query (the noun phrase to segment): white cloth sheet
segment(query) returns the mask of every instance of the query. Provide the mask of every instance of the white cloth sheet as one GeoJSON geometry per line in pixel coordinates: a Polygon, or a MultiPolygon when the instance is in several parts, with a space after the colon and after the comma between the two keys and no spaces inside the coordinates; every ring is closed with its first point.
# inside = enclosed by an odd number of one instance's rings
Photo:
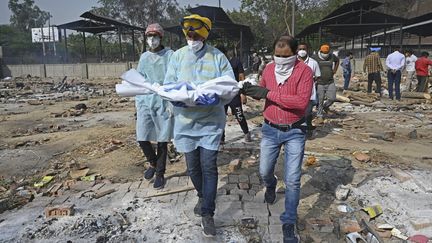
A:
{"type": "Polygon", "coordinates": [[[225,76],[214,79],[197,86],[191,83],[184,82],[184,85],[177,89],[170,89],[179,85],[179,83],[171,84],[167,85],[151,84],[145,80],[145,79],[139,72],[134,69],[131,69],[123,74],[121,77],[123,79],[122,83],[116,85],[116,91],[119,96],[130,96],[143,95],[155,93],[161,96],[161,98],[170,101],[182,102],[187,106],[196,106],[196,100],[203,95],[218,95],[222,103],[225,104],[229,103],[239,91],[239,83],[229,76],[225,76]],[[187,84],[191,87],[188,90],[187,84]]]}

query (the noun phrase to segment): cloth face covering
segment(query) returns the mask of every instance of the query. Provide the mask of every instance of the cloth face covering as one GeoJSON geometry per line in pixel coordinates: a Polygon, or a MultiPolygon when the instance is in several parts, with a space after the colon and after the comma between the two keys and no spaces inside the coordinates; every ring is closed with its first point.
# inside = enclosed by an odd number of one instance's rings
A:
{"type": "Polygon", "coordinates": [[[287,58],[279,57],[274,56],[275,68],[275,72],[276,80],[279,85],[285,83],[286,80],[291,76],[295,62],[297,58],[296,55],[292,55],[294,56],[286,57],[287,58]]]}
{"type": "Polygon", "coordinates": [[[302,57],[306,57],[307,55],[307,54],[306,50],[299,50],[298,53],[299,56],[302,57]]]}
{"type": "Polygon", "coordinates": [[[199,51],[203,46],[204,45],[202,41],[187,40],[187,44],[188,44],[190,50],[191,50],[195,53],[199,51]]]}
{"type": "Polygon", "coordinates": [[[160,37],[154,36],[150,36],[148,37],[147,38],[147,43],[151,50],[152,49],[156,49],[160,44],[160,37]]]}
{"type": "Polygon", "coordinates": [[[323,60],[328,58],[329,57],[329,53],[325,54],[321,52],[318,53],[318,54],[321,59],[323,59],[323,60]]]}

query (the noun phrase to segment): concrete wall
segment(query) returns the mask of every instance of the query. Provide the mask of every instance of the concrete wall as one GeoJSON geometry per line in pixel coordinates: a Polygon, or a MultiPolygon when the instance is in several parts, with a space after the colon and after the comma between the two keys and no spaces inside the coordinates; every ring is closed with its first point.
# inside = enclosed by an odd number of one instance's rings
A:
{"type": "Polygon", "coordinates": [[[2,66],[3,74],[5,77],[10,76],[14,77],[26,75],[30,74],[32,76],[44,77],[44,65],[36,64],[33,65],[8,65],[2,66]]]}
{"type": "Polygon", "coordinates": [[[86,73],[84,72],[85,70],[85,65],[87,64],[47,64],[46,67],[46,76],[49,77],[62,77],[66,76],[71,77],[85,77],[86,73]]]}
{"type": "Polygon", "coordinates": [[[70,77],[93,78],[117,78],[124,72],[131,68],[136,68],[137,63],[131,62],[126,63],[98,63],[76,64],[50,64],[42,65],[44,64],[30,65],[6,65],[2,66],[3,76],[7,76],[16,77],[29,75],[33,76],[44,77],[62,77],[66,76],[70,77]]]}
{"type": "Polygon", "coordinates": [[[88,69],[88,78],[107,77],[111,77],[116,78],[120,76],[123,73],[128,70],[128,63],[109,63],[93,64],[89,63],[88,65],[87,63],[88,69]]]}

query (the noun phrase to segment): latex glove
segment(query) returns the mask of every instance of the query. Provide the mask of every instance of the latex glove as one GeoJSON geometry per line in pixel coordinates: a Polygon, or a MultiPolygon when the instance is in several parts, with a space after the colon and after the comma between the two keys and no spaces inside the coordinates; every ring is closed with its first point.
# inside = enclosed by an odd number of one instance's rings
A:
{"type": "Polygon", "coordinates": [[[176,107],[178,107],[187,108],[186,104],[182,102],[176,101],[171,101],[171,104],[176,107]]]}
{"type": "Polygon", "coordinates": [[[261,99],[266,98],[269,91],[269,90],[263,87],[255,85],[251,85],[250,83],[246,83],[243,85],[242,94],[243,94],[247,96],[250,96],[255,99],[261,99]]]}
{"type": "Polygon", "coordinates": [[[173,87],[165,88],[164,91],[167,92],[173,90],[179,90],[183,87],[185,86],[186,88],[186,90],[193,90],[193,87],[191,86],[186,82],[179,82],[181,83],[176,83],[178,84],[171,86],[173,87]]]}
{"type": "Polygon", "coordinates": [[[203,94],[196,99],[195,104],[198,106],[207,106],[216,105],[218,104],[220,100],[218,95],[214,94],[215,95],[209,95],[203,94]]]}

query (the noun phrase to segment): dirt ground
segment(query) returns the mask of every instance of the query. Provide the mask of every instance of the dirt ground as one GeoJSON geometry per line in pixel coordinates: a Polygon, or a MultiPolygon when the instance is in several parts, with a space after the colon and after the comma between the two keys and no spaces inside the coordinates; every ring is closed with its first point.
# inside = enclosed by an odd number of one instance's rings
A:
{"type": "MultiPolygon", "coordinates": [[[[32,185],[46,175],[55,175],[52,183],[68,181],[71,170],[88,167],[90,174],[98,174],[98,180],[107,179],[114,183],[134,182],[142,180],[146,161],[135,140],[135,111],[133,98],[120,98],[115,93],[113,87],[120,80],[80,80],[67,84],[67,88],[61,87],[62,81],[50,79],[46,80],[25,78],[1,84],[0,91],[0,199],[11,197],[11,193],[25,188],[35,194],[47,192],[48,185],[36,190],[32,185]],[[22,83],[24,88],[17,89],[17,83],[22,83]]],[[[432,113],[430,100],[414,104],[399,103],[383,98],[372,106],[336,102],[323,124],[317,124],[312,137],[306,143],[306,157],[322,155],[348,158],[355,170],[346,184],[367,175],[374,178],[388,174],[388,168],[400,168],[404,170],[432,171],[432,113]],[[360,161],[354,158],[353,152],[364,154],[368,157],[367,161],[360,161]]],[[[259,153],[260,125],[263,120],[261,113],[263,102],[250,100],[244,107],[254,140],[251,144],[243,143],[241,131],[232,116],[228,117],[227,132],[227,145],[221,148],[219,156],[220,174],[224,175],[230,172],[228,163],[237,158],[245,163],[252,158],[258,160],[259,153]],[[230,146],[231,142],[235,144],[241,144],[246,150],[242,151],[230,146]]],[[[171,152],[166,176],[184,175],[185,167],[184,158],[179,154],[171,152]]],[[[306,225],[305,219],[321,217],[321,211],[309,207],[300,207],[301,222],[306,225]]],[[[308,237],[310,242],[319,242],[316,237],[308,237]]],[[[249,171],[257,171],[257,165],[251,165],[249,171]]],[[[329,175],[319,174],[318,182],[329,175]]],[[[27,202],[25,201],[15,205],[18,209],[27,202]]],[[[328,196],[334,198],[334,187],[328,196]]],[[[0,213],[14,208],[0,209],[0,213]]],[[[346,174],[341,180],[348,179],[346,174]]],[[[282,168],[276,173],[281,174],[282,168]]]]}

